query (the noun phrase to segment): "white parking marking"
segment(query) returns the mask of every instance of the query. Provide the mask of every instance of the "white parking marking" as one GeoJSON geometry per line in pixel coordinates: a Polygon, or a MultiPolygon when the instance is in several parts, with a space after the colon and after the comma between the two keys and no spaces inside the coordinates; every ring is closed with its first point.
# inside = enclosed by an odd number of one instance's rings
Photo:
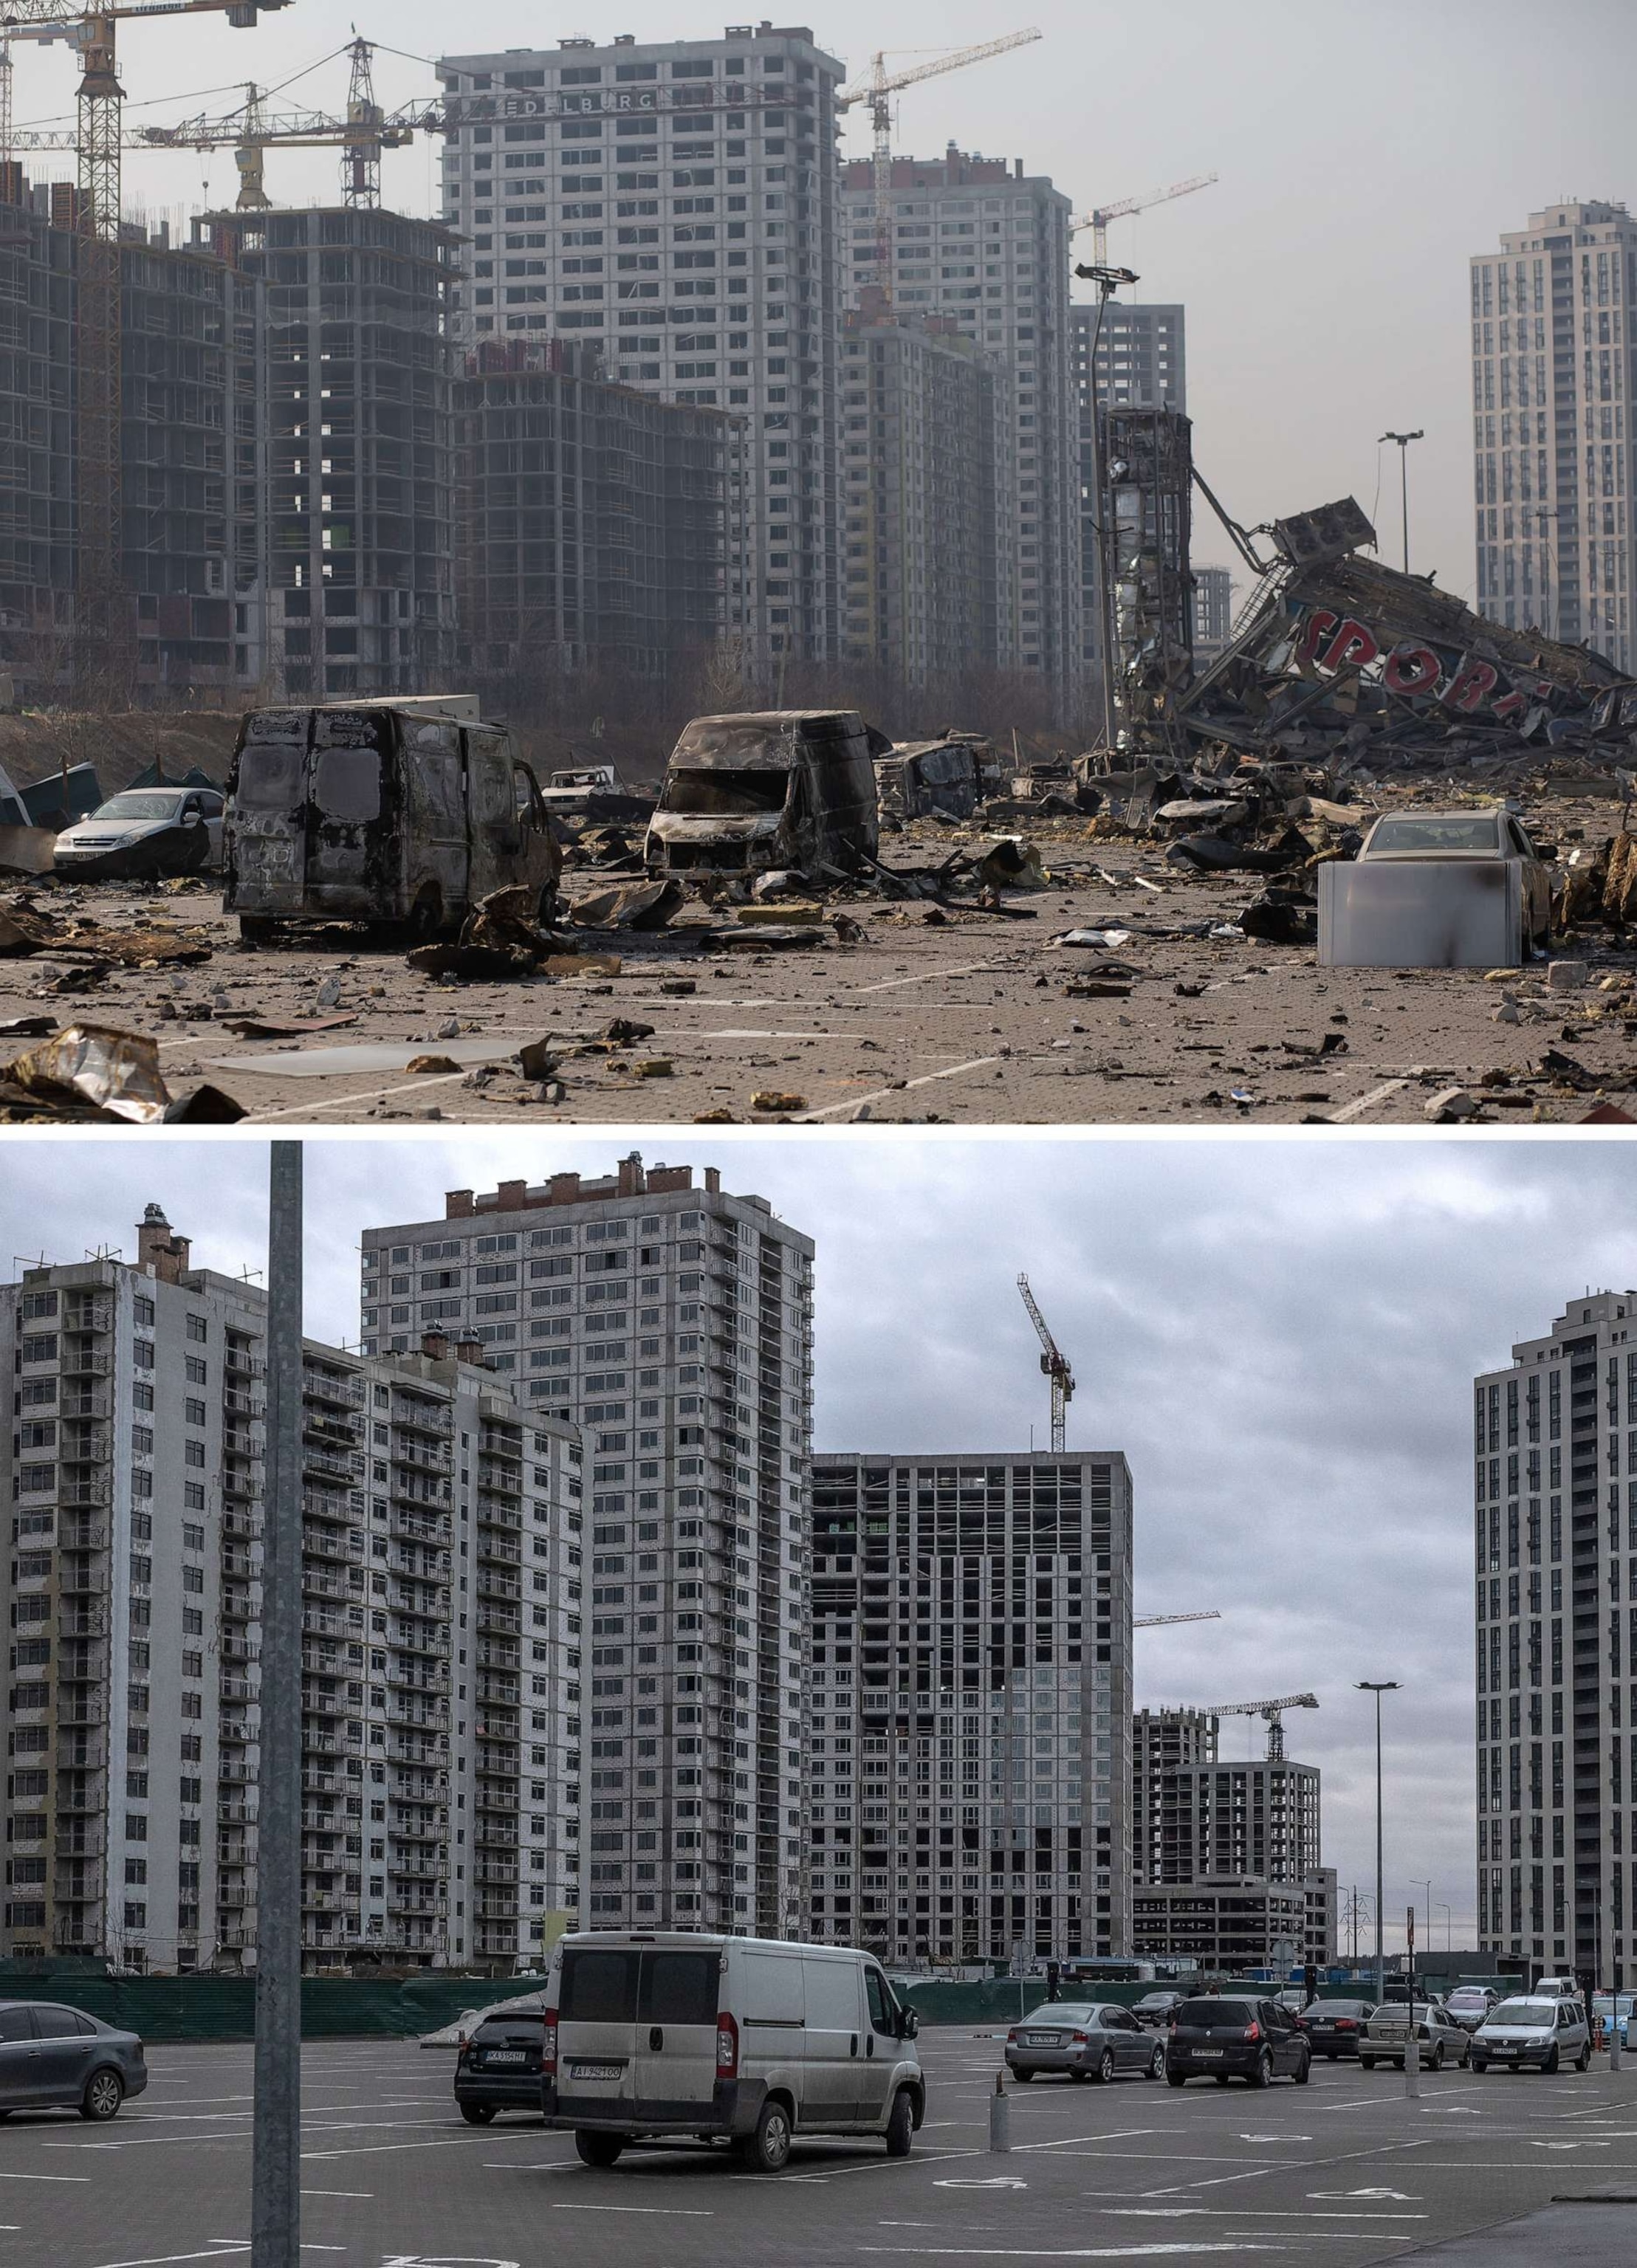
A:
{"type": "Polygon", "coordinates": [[[662,2208],[581,2203],[557,2203],[550,2207],[554,2210],[630,2213],[662,2217],[716,2217],[713,2211],[706,2209],[662,2208]]]}
{"type": "Polygon", "coordinates": [[[990,1065],[1000,1060],[998,1057],[985,1057],[955,1064],[943,1070],[907,1080],[900,1086],[885,1087],[822,1108],[793,1115],[791,1123],[799,1124],[814,1123],[846,1110],[854,1110],[866,1103],[873,1103],[894,1094],[907,1092],[990,1065]]]}
{"type": "Polygon", "coordinates": [[[874,983],[862,987],[850,988],[852,997],[859,997],[934,980],[940,977],[949,977],[1004,968],[1007,964],[1000,960],[987,962],[928,970],[916,975],[874,983]]]}
{"type": "MultiPolygon", "coordinates": [[[[18,2180],[84,2183],[91,2181],[91,2176],[57,2176],[41,2174],[10,2173],[0,2173],[0,2180],[18,2180]]],[[[60,2145],[49,2145],[47,2146],[63,2146],[60,2145]]]]}

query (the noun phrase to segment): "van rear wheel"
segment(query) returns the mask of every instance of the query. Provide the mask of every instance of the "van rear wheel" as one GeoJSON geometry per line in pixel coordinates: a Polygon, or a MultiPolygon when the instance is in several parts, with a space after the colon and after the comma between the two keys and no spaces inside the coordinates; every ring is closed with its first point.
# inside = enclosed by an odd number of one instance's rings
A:
{"type": "Polygon", "coordinates": [[[763,2102],[754,2132],[741,2142],[741,2159],[748,2169],[758,2173],[775,2174],[783,2170],[789,2161],[792,2138],[790,2113],[785,2104],[776,2098],[763,2102]]]}
{"type": "Polygon", "coordinates": [[[623,2138],[610,2134],[578,2130],[575,2134],[576,2149],[581,2161],[589,2167],[602,2169],[611,2168],[618,2160],[623,2148],[623,2138]]]}
{"type": "Polygon", "coordinates": [[[886,2132],[886,2154],[890,2158],[905,2158],[911,2153],[914,2128],[914,2105],[908,2088],[900,2088],[895,2097],[886,2132]]]}

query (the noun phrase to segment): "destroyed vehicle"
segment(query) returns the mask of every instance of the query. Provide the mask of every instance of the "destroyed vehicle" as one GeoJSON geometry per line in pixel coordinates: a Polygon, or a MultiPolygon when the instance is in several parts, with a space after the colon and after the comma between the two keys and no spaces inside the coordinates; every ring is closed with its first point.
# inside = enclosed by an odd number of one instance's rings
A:
{"type": "Polygon", "coordinates": [[[874,760],[881,814],[906,821],[936,812],[958,819],[971,816],[980,792],[976,754],[970,741],[947,740],[938,741],[900,745],[874,760]]]}
{"type": "Polygon", "coordinates": [[[122,792],[56,836],[53,862],[58,874],[91,878],[142,878],[189,874],[222,864],[225,799],[218,790],[194,787],[157,787],[122,792]]]}
{"type": "Polygon", "coordinates": [[[598,765],[554,770],[549,775],[543,796],[547,807],[553,810],[586,810],[598,799],[619,795],[623,792],[614,765],[598,765]]]}
{"type": "Polygon", "coordinates": [[[852,873],[874,855],[878,843],[877,792],[873,758],[889,753],[892,744],[853,711],[786,711],[699,718],[687,725],[671,757],[645,843],[645,859],[651,872],[744,873],[787,869],[815,875],[826,867],[852,873]]]}
{"type": "Polygon", "coordinates": [[[1319,961],[1322,966],[1486,967],[1515,964],[1551,944],[1551,846],[1537,846],[1508,811],[1496,807],[1454,812],[1403,812],[1384,816],[1368,831],[1356,862],[1333,861],[1319,866],[1319,961]]]}
{"type": "Polygon", "coordinates": [[[241,727],[230,781],[225,905],[247,936],[270,935],[283,924],[318,921],[393,924],[426,940],[458,927],[470,908],[498,889],[522,887],[535,892],[542,920],[552,917],[561,861],[535,776],[516,755],[507,731],[476,719],[474,703],[461,696],[439,701],[271,708],[250,711],[241,727]]]}

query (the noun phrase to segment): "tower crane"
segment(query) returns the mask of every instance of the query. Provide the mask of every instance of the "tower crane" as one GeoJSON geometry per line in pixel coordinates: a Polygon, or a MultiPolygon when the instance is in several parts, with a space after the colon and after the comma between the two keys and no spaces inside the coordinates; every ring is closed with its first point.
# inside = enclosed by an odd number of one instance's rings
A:
{"type": "Polygon", "coordinates": [[[1058,1349],[1031,1292],[1026,1273],[1018,1275],[1017,1286],[1041,1343],[1040,1368],[1051,1381],[1051,1444],[1053,1454],[1065,1451],[1066,1406],[1074,1391],[1074,1381],[1069,1363],[1058,1349]]]}
{"type": "Polygon", "coordinates": [[[79,8],[61,0],[0,0],[0,43],[12,34],[65,34],[78,49],[82,64],[77,117],[79,249],[76,298],[77,572],[78,629],[92,651],[112,659],[121,575],[121,159],[123,92],[117,77],[116,26],[122,20],[223,13],[235,28],[253,28],[261,12],[284,9],[291,0],[92,0],[79,8]]]}
{"type": "Polygon", "coordinates": [[[1139,195],[1092,209],[1069,224],[1071,235],[1089,226],[1094,232],[1094,264],[1100,268],[1107,266],[1107,225],[1111,220],[1134,214],[1153,206],[1192,193],[1216,182],[1220,175],[1213,172],[1187,179],[1139,195]]]}
{"type": "Polygon", "coordinates": [[[1158,1615],[1137,1616],[1133,1617],[1133,1630],[1221,1618],[1220,1610],[1198,1610],[1191,1612],[1158,1615]]]}
{"type": "Polygon", "coordinates": [[[1275,1699],[1203,1706],[1199,1713],[1217,1717],[1234,1715],[1261,1717],[1268,1725],[1267,1761],[1275,1763],[1285,1759],[1282,1712],[1291,1708],[1316,1708],[1319,1705],[1316,1695],[1308,1692],[1280,1697],[1275,1699]]]}
{"type": "Polygon", "coordinates": [[[875,236],[875,284],[889,300],[891,292],[891,108],[889,98],[902,88],[999,55],[1043,37],[1038,28],[1031,28],[937,56],[933,60],[890,74],[886,70],[886,50],[874,53],[869,77],[838,92],[835,99],[838,111],[866,100],[870,105],[874,133],[873,164],[875,236]]]}

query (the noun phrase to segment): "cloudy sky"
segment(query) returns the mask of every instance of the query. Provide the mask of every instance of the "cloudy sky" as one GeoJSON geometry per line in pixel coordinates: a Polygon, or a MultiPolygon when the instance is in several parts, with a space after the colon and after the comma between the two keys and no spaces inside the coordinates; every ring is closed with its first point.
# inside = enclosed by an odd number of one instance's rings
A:
{"type": "MultiPolygon", "coordinates": [[[[307,1145],[307,1327],[316,1336],[357,1337],[357,1248],[362,1227],[441,1216],[444,1190],[571,1168],[597,1174],[631,1145],[653,1162],[719,1163],[729,1189],[760,1194],[818,1243],[817,1445],[822,1449],[1022,1450],[1047,1437],[1048,1393],[1014,1278],[1023,1269],[1080,1381],[1069,1416],[1071,1446],[1124,1447],[1135,1474],[1139,1611],[1220,1609],[1222,1621],[1140,1635],[1139,1702],[1226,1702],[1313,1689],[1322,1706],[1287,1719],[1289,1753],[1324,1766],[1325,1854],[1346,1885],[1373,1876],[1372,1721],[1353,1680],[1397,1678],[1387,1705],[1388,1912],[1401,1917],[1412,1882],[1432,1878],[1437,1943],[1450,1906],[1456,1943],[1472,1942],[1469,1415],[1471,1375],[1507,1360],[1513,1339],[1539,1334],[1584,1286],[1637,1286],[1637,1219],[1627,1147],[1585,1141],[979,1139],[835,1134],[770,1138],[674,1129],[613,1138],[484,1137],[315,1142],[307,1145]]],[[[0,1211],[6,1255],[70,1260],[104,1245],[132,1255],[143,1205],[158,1199],[204,1264],[235,1273],[264,1262],[266,1151],[259,1143],[11,1138],[0,1211]]],[[[1228,1721],[1223,1751],[1242,1756],[1264,1736],[1257,1720],[1228,1721]]]]}
{"type": "MultiPolygon", "coordinates": [[[[1186,305],[1189,391],[1200,466],[1231,512],[1247,525],[1351,492],[1378,514],[1384,549],[1397,560],[1397,467],[1380,465],[1383,431],[1425,428],[1412,453],[1412,563],[1467,596],[1471,587],[1467,260],[1562,196],[1637,197],[1628,111],[1637,59],[1637,10],[1619,0],[1381,0],[1339,6],[1335,0],[1166,0],[1141,9],[1097,0],[1022,0],[1010,15],[973,0],[896,0],[889,33],[903,51],[973,44],[1034,23],[1042,42],[904,92],[896,147],[933,156],[949,140],[1051,176],[1081,211],[1214,170],[1218,185],[1114,226],[1110,256],[1140,273],[1139,296],[1186,305]]],[[[122,80],[142,121],[230,111],[248,77],[287,89],[283,101],[336,111],[345,105],[346,63],[334,58],[354,20],[393,43],[378,56],[377,92],[390,107],[430,93],[453,24],[442,0],[406,0],[360,15],[354,0],[299,0],[246,33],[207,16],[122,28],[122,80]]],[[[479,52],[629,29],[639,38],[719,37],[726,12],[674,0],[628,0],[613,14],[548,15],[530,0],[483,0],[460,14],[458,49],[479,52]]],[[[127,190],[156,212],[230,202],[236,185],[231,150],[127,156],[127,190]]],[[[18,48],[17,119],[70,118],[75,70],[64,49],[18,48]]],[[[854,76],[866,73],[883,19],[865,0],[833,0],[805,18],[854,76]]],[[[385,161],[385,194],[402,210],[436,210],[436,142],[425,136],[385,161]]],[[[328,153],[289,151],[269,157],[270,193],[284,202],[334,197],[335,161],[328,153]]],[[[1232,562],[1225,537],[1206,519],[1194,556],[1232,562]]],[[[859,112],[844,146],[864,154],[869,123],[859,112]]],[[[41,177],[72,170],[61,157],[31,161],[41,177]]]]}

